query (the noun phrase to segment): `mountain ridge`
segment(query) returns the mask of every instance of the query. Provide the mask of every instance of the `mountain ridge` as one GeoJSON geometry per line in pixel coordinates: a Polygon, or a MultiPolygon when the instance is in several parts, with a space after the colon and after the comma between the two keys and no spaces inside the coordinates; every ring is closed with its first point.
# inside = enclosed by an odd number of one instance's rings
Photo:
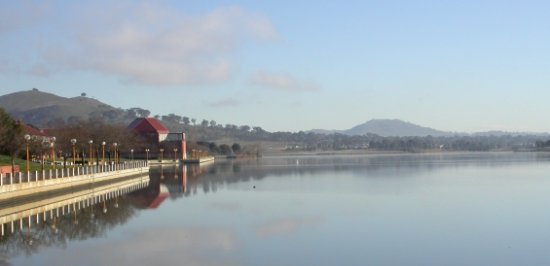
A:
{"type": "Polygon", "coordinates": [[[38,127],[46,127],[53,126],[52,123],[62,123],[74,120],[85,120],[95,117],[104,119],[113,122],[125,121],[124,116],[125,111],[111,106],[93,98],[86,97],[84,93],[79,96],[69,98],[56,95],[51,93],[39,91],[37,88],[32,90],[16,92],[0,96],[0,106],[2,107],[15,118],[38,127]]]}
{"type": "Polygon", "coordinates": [[[385,137],[399,137],[430,136],[450,136],[459,134],[445,131],[438,130],[431,128],[418,125],[398,119],[372,119],[365,122],[345,130],[334,130],[314,129],[309,132],[312,132],[322,134],[329,134],[338,133],[352,136],[357,135],[374,134],[385,137]]]}
{"type": "Polygon", "coordinates": [[[378,135],[386,137],[393,136],[397,137],[416,136],[446,136],[453,135],[452,133],[434,129],[432,128],[421,126],[408,122],[398,119],[372,119],[364,123],[353,127],[349,129],[344,131],[346,135],[363,135],[369,133],[378,135]]]}
{"type": "MultiPolygon", "coordinates": [[[[25,91],[20,91],[0,96],[0,105],[15,118],[24,122],[41,128],[54,127],[64,123],[93,118],[101,119],[109,123],[128,124],[137,117],[149,116],[150,111],[140,108],[132,108],[128,109],[116,108],[93,98],[88,97],[83,93],[79,96],[69,98],[56,95],[52,93],[32,89],[25,91]]],[[[315,129],[306,131],[321,134],[343,134],[351,136],[356,135],[374,134],[384,137],[392,136],[396,137],[449,136],[492,136],[515,135],[549,135],[545,133],[493,131],[468,133],[444,131],[422,126],[398,119],[372,119],[345,130],[335,130],[315,129]]],[[[178,128],[181,122],[177,121],[178,128]]],[[[163,121],[165,116],[161,116],[163,121]]]]}

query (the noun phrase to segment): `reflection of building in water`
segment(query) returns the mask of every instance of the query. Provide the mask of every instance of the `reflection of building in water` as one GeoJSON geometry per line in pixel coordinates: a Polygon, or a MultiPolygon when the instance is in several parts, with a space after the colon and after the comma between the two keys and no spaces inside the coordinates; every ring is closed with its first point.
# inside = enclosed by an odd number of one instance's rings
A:
{"type": "Polygon", "coordinates": [[[163,203],[166,198],[170,196],[170,193],[168,189],[165,184],[160,184],[159,187],[159,192],[158,194],[149,205],[148,208],[151,209],[155,209],[163,203]]]}
{"type": "Polygon", "coordinates": [[[149,173],[151,180],[148,188],[138,195],[134,195],[134,200],[137,208],[144,209],[156,209],[167,199],[177,199],[187,195],[189,191],[188,179],[196,179],[201,175],[205,173],[208,167],[199,165],[158,165],[150,168],[150,173],[149,173]]]}
{"type": "Polygon", "coordinates": [[[134,177],[93,187],[93,188],[77,190],[67,190],[50,197],[30,200],[25,202],[14,202],[6,201],[0,202],[0,219],[2,240],[9,238],[18,231],[31,230],[35,227],[43,227],[48,224],[54,229],[57,230],[56,222],[61,218],[67,216],[72,216],[76,224],[79,219],[78,215],[82,212],[90,212],[91,216],[95,216],[94,207],[105,214],[108,212],[108,204],[115,208],[119,207],[118,201],[121,196],[146,187],[148,186],[150,180],[148,176],[142,176],[140,177],[134,177]]]}

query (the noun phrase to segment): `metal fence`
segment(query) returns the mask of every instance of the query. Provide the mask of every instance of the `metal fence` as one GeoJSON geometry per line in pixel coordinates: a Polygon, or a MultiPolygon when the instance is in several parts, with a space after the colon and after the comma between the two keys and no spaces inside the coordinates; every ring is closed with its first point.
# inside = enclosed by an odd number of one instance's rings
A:
{"type": "Polygon", "coordinates": [[[130,169],[145,167],[148,165],[147,161],[136,161],[132,162],[127,162],[119,164],[85,166],[56,169],[54,171],[53,169],[41,171],[34,171],[24,172],[0,174],[0,186],[25,183],[34,182],[53,179],[73,177],[85,175],[90,175],[109,172],[113,172],[130,169]]]}

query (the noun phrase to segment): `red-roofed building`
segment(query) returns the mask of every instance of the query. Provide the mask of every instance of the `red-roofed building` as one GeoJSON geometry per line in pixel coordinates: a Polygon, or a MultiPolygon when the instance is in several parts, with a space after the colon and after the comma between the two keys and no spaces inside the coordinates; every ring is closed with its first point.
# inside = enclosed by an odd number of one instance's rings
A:
{"type": "Polygon", "coordinates": [[[169,130],[160,123],[161,122],[154,118],[136,118],[128,127],[131,131],[145,138],[149,141],[158,144],[166,139],[168,135],[169,130]]]}
{"type": "Polygon", "coordinates": [[[25,134],[28,134],[33,137],[42,138],[47,138],[49,137],[43,129],[39,129],[31,125],[23,124],[25,134]]]}
{"type": "Polygon", "coordinates": [[[127,128],[134,133],[146,139],[152,147],[157,146],[158,148],[162,148],[166,150],[168,155],[171,150],[172,152],[175,148],[181,154],[180,159],[187,159],[186,150],[186,140],[184,132],[170,133],[169,131],[161,122],[154,118],[136,118],[127,128]]]}

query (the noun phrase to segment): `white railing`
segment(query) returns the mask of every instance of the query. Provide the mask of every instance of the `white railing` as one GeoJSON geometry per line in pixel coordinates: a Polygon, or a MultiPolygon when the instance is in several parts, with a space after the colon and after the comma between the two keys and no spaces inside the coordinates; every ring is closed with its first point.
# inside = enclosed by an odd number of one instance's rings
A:
{"type": "Polygon", "coordinates": [[[97,165],[87,166],[78,166],[66,168],[62,168],[39,171],[19,172],[14,174],[12,173],[0,174],[0,186],[25,183],[35,182],[43,180],[74,177],[78,176],[121,171],[122,170],[126,170],[147,167],[148,165],[147,161],[132,161],[118,164],[97,165]]]}

